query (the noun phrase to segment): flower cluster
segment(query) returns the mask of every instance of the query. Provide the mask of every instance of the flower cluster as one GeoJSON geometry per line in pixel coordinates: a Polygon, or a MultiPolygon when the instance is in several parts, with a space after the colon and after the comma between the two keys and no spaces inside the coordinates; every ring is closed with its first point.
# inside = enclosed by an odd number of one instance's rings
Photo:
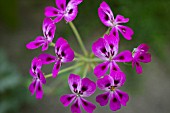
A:
{"type": "Polygon", "coordinates": [[[56,4],[57,8],[50,6],[46,7],[44,13],[46,17],[43,22],[42,31],[43,29],[43,36],[38,36],[35,40],[31,42],[26,45],[27,48],[32,50],[38,48],[42,46],[42,51],[46,51],[50,45],[54,48],[55,55],[43,53],[34,58],[31,65],[30,73],[33,78],[32,82],[29,87],[29,90],[33,96],[35,91],[37,99],[42,99],[43,95],[43,90],[42,85],[46,83],[46,79],[52,76],[54,79],[58,74],[76,69],[84,64],[87,65],[83,69],[83,79],[78,75],[74,74],[70,74],[68,78],[68,83],[73,94],[66,94],[60,97],[61,103],[66,107],[73,103],[71,106],[71,113],[81,113],[81,105],[86,112],[91,113],[96,109],[95,105],[87,100],[85,98],[90,96],[95,93],[97,87],[101,90],[106,91],[102,94],[99,94],[96,98],[96,102],[101,106],[105,106],[109,102],[110,110],[115,111],[121,108],[121,105],[126,106],[129,99],[129,97],[127,93],[120,90],[119,88],[123,86],[126,81],[126,75],[120,68],[117,63],[120,62],[127,63],[127,62],[132,64],[132,68],[136,67],[136,72],[141,75],[142,71],[142,67],[140,62],[146,63],[151,62],[151,55],[148,51],[150,47],[146,44],[141,44],[131,52],[132,51],[126,50],[118,53],[119,44],[120,40],[119,31],[126,40],[131,40],[134,33],[132,29],[128,27],[120,24],[126,23],[130,20],[121,15],[117,15],[115,19],[111,9],[107,3],[103,1],[98,9],[98,14],[101,21],[105,26],[109,27],[107,32],[103,36],[93,43],[92,48],[92,53],[87,52],[79,34],[76,28],[72,22],[76,17],[78,13],[78,5],[84,1],[82,0],[70,0],[66,6],[66,0],[56,0],[56,4]],[[62,17],[69,24],[75,34],[76,38],[80,45],[80,47],[84,53],[84,55],[74,52],[67,40],[61,37],[57,39],[56,43],[52,43],[55,36],[56,24],[62,20],[62,17]],[[46,65],[54,63],[53,69],[51,74],[46,75],[41,71],[42,66],[46,65]],[[94,70],[94,74],[97,78],[97,81],[95,82],[86,77],[87,72],[88,72],[90,67],[94,70]],[[75,65],[69,67],[65,69],[61,70],[61,64],[71,62],[75,60],[75,65]],[[103,62],[96,65],[95,67],[96,62],[103,62]],[[93,53],[95,55],[90,55],[93,53]],[[95,58],[95,56],[99,58],[95,58]]]}

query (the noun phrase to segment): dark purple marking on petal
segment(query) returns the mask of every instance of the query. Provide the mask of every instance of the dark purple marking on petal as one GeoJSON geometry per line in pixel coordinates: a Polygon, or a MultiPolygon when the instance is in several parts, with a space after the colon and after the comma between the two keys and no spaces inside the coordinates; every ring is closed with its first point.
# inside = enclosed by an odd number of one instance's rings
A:
{"type": "Polygon", "coordinates": [[[113,100],[111,101],[116,102],[118,101],[116,97],[114,98],[113,99],[113,100]]]}
{"type": "Polygon", "coordinates": [[[62,51],[61,54],[63,57],[66,55],[64,51],[62,51]]]}
{"type": "Polygon", "coordinates": [[[70,9],[68,13],[68,14],[72,14],[73,13],[73,9],[70,9]]]}
{"type": "Polygon", "coordinates": [[[53,12],[54,14],[58,14],[58,12],[54,10],[53,12]]]}
{"type": "Polygon", "coordinates": [[[68,97],[67,99],[69,102],[72,98],[73,97],[68,97]]]}
{"type": "Polygon", "coordinates": [[[42,86],[38,85],[38,91],[41,91],[41,87],[42,86]]]}
{"type": "Polygon", "coordinates": [[[77,84],[76,83],[72,83],[74,84],[72,85],[75,90],[77,88],[77,84]]]}
{"type": "Polygon", "coordinates": [[[82,92],[86,91],[88,88],[85,86],[84,85],[81,89],[82,92]]]}
{"type": "Polygon", "coordinates": [[[100,68],[103,70],[105,70],[106,66],[107,65],[104,65],[100,68]]]}
{"type": "Polygon", "coordinates": [[[139,66],[139,64],[140,63],[136,62],[136,65],[139,66]]]}
{"type": "Polygon", "coordinates": [[[113,49],[114,47],[114,45],[113,44],[109,44],[110,48],[113,49]]]}
{"type": "Polygon", "coordinates": [[[113,31],[113,35],[116,36],[116,31],[113,31]]]}
{"type": "Polygon", "coordinates": [[[50,30],[48,34],[51,38],[52,34],[51,31],[50,30]]]}
{"type": "Polygon", "coordinates": [[[121,28],[121,29],[125,34],[126,30],[125,28],[121,28]]]}
{"type": "Polygon", "coordinates": [[[106,13],[104,18],[107,22],[109,19],[109,17],[106,13]]]}
{"type": "Polygon", "coordinates": [[[101,47],[101,52],[104,53],[106,53],[106,49],[103,47],[102,49],[101,47]]]}
{"type": "Polygon", "coordinates": [[[50,57],[47,57],[46,60],[47,61],[49,61],[54,60],[50,57]]]}
{"type": "Polygon", "coordinates": [[[108,87],[112,84],[108,83],[104,86],[107,87],[108,87]]]}
{"type": "Polygon", "coordinates": [[[116,85],[121,81],[118,80],[114,80],[114,84],[116,85]]]}
{"type": "Polygon", "coordinates": [[[79,108],[78,103],[77,101],[74,105],[76,108],[79,108]]]}
{"type": "Polygon", "coordinates": [[[43,43],[41,42],[37,43],[35,43],[35,46],[38,46],[43,43]]]}
{"type": "Polygon", "coordinates": [[[60,63],[58,63],[56,67],[57,71],[60,67],[60,63]]]}
{"type": "Polygon", "coordinates": [[[117,92],[120,98],[121,100],[123,96],[120,92],[117,92]]]}
{"type": "Polygon", "coordinates": [[[82,101],[85,106],[88,106],[88,103],[84,101],[82,101]]]}
{"type": "Polygon", "coordinates": [[[60,6],[63,10],[64,8],[64,4],[61,4],[60,6]]]}
{"type": "Polygon", "coordinates": [[[125,59],[124,56],[120,56],[119,58],[120,60],[124,60],[125,59]]]}
{"type": "Polygon", "coordinates": [[[117,71],[117,68],[115,67],[112,68],[114,69],[112,70],[117,71]]]}
{"type": "Polygon", "coordinates": [[[144,56],[140,56],[139,59],[144,60],[144,56]]]}

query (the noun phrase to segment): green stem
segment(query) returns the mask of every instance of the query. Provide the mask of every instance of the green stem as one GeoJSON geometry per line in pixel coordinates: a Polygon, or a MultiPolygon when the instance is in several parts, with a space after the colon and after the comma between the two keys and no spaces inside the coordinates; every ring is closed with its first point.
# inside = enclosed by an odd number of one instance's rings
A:
{"type": "Polygon", "coordinates": [[[55,43],[51,42],[49,46],[55,47],[55,43]]]}
{"type": "Polygon", "coordinates": [[[69,24],[73,31],[78,41],[78,43],[79,43],[82,50],[85,55],[87,56],[88,54],[87,50],[86,50],[81,38],[78,32],[78,31],[72,22],[69,22],[69,24]]]}
{"type": "MultiPolygon", "coordinates": [[[[82,62],[75,65],[71,66],[60,71],[59,72],[58,74],[61,74],[68,71],[75,69],[80,66],[84,64],[82,63],[82,62]]],[[[45,79],[46,78],[52,77],[52,74],[47,74],[49,75],[45,75],[45,79]]]]}
{"type": "Polygon", "coordinates": [[[90,62],[88,63],[93,62],[101,62],[102,60],[98,58],[92,58],[94,59],[88,58],[84,58],[86,57],[82,58],[78,59],[78,60],[86,62],[90,62]]]}
{"type": "Polygon", "coordinates": [[[88,63],[85,67],[83,74],[83,78],[85,78],[87,74],[89,67],[88,63]]]}
{"type": "Polygon", "coordinates": [[[109,27],[105,33],[104,33],[102,37],[104,37],[105,34],[109,34],[109,33],[111,29],[111,27],[109,27]]]}

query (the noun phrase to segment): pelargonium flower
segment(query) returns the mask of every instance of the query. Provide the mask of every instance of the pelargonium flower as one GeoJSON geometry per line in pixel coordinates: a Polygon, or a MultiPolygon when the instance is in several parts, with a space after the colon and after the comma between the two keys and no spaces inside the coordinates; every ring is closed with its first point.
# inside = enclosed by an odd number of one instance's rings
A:
{"type": "Polygon", "coordinates": [[[55,34],[56,27],[52,20],[49,18],[45,18],[43,24],[42,28],[44,36],[39,36],[33,41],[27,44],[26,47],[29,49],[35,49],[41,46],[42,46],[42,51],[44,51],[48,49],[48,44],[52,42],[53,39],[55,34]]]}
{"type": "Polygon", "coordinates": [[[76,17],[78,12],[78,5],[84,0],[70,0],[67,6],[66,5],[66,0],[56,0],[56,4],[57,8],[50,6],[46,7],[45,10],[45,16],[50,17],[56,17],[54,20],[55,23],[59,22],[63,17],[67,22],[73,21],[76,17]]]}
{"type": "Polygon", "coordinates": [[[149,47],[147,44],[141,44],[136,48],[135,49],[133,55],[132,66],[133,68],[136,67],[136,72],[139,74],[143,73],[142,72],[142,65],[141,67],[140,62],[147,63],[151,62],[151,55],[152,54],[148,53],[149,47]]]}
{"type": "Polygon", "coordinates": [[[110,72],[114,72],[121,71],[119,67],[116,62],[131,62],[132,60],[132,53],[128,50],[126,50],[122,52],[117,55],[118,51],[118,46],[119,42],[117,37],[116,37],[111,34],[109,35],[104,35],[104,38],[100,38],[95,42],[94,42],[92,46],[92,50],[95,55],[96,56],[101,59],[105,61],[104,62],[96,66],[94,70],[94,74],[99,78],[104,75],[107,71],[110,66],[110,72]]]}
{"type": "Polygon", "coordinates": [[[42,84],[45,84],[46,82],[46,80],[41,70],[42,64],[41,59],[38,59],[36,56],[32,61],[30,72],[30,73],[33,78],[33,80],[29,87],[29,91],[30,91],[32,95],[36,92],[36,97],[37,99],[41,99],[43,97],[43,93],[42,84]]]}
{"type": "Polygon", "coordinates": [[[121,72],[117,72],[116,74],[114,73],[109,74],[111,75],[104,76],[104,77],[97,80],[97,85],[99,89],[106,91],[105,93],[101,94],[96,97],[96,101],[102,106],[108,105],[107,104],[110,99],[110,109],[113,111],[115,111],[121,108],[121,105],[126,106],[127,101],[128,103],[129,98],[128,94],[118,89],[120,87],[124,84],[126,80],[125,75],[125,74],[121,72]]]}
{"type": "Polygon", "coordinates": [[[55,52],[56,56],[55,56],[48,54],[44,54],[46,53],[39,55],[38,59],[39,58],[41,59],[43,64],[49,64],[55,62],[55,65],[54,65],[52,73],[53,77],[56,77],[57,76],[61,66],[61,63],[65,63],[70,62],[74,59],[74,52],[70,47],[70,46],[66,40],[61,37],[62,38],[58,38],[57,42],[56,40],[55,48],[55,52]]]}
{"type": "Polygon", "coordinates": [[[95,91],[96,90],[96,86],[95,82],[91,81],[90,79],[86,78],[81,79],[79,75],[71,74],[70,75],[68,81],[68,83],[73,94],[68,94],[61,96],[60,100],[62,104],[66,107],[73,101],[74,101],[72,105],[71,106],[71,112],[74,113],[81,113],[80,105],[81,106],[82,104],[83,109],[89,113],[92,113],[93,111],[96,107],[95,105],[88,101],[83,98],[84,97],[88,97],[92,95],[95,91]]]}
{"type": "Polygon", "coordinates": [[[120,25],[122,23],[127,23],[129,20],[129,18],[123,18],[125,17],[121,15],[117,15],[115,19],[113,13],[111,10],[109,6],[106,2],[103,1],[100,5],[100,7],[98,9],[98,14],[100,19],[105,26],[110,27],[112,28],[111,33],[112,34],[117,37],[119,37],[119,35],[118,31],[120,31],[122,35],[123,35],[125,39],[130,40],[132,39],[132,36],[134,33],[132,29],[126,26],[120,25]]]}

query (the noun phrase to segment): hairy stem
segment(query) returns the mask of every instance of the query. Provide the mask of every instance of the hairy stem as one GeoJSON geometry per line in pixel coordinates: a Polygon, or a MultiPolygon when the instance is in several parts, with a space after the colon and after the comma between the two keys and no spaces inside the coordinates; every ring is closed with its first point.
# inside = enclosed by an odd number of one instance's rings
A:
{"type": "Polygon", "coordinates": [[[78,43],[79,43],[81,48],[83,52],[87,57],[88,53],[85,47],[79,34],[78,31],[72,22],[69,22],[69,24],[73,31],[78,41],[78,43]]]}

